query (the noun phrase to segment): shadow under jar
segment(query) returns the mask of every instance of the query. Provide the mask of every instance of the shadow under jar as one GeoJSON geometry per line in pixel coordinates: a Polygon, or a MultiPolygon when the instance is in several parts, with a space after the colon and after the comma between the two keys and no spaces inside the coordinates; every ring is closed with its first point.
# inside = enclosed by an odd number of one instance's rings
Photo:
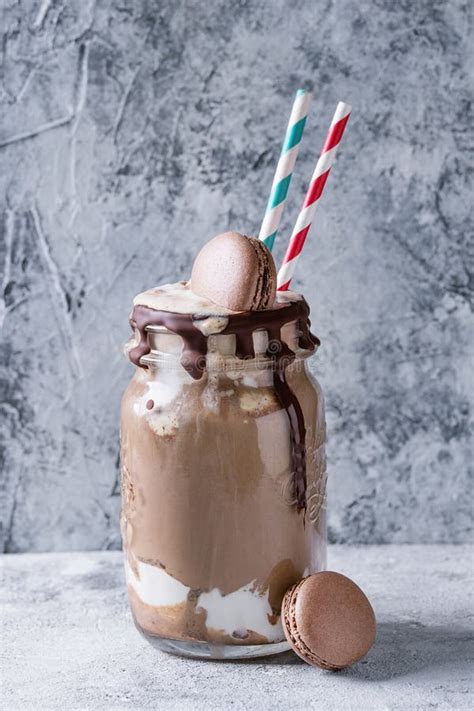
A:
{"type": "Polygon", "coordinates": [[[288,649],[280,620],[282,598],[288,587],[304,576],[325,568],[326,542],[325,497],[326,483],[324,402],[320,387],[307,370],[306,360],[314,351],[318,339],[302,338],[297,321],[278,324],[278,339],[270,339],[271,331],[255,329],[250,319],[246,335],[252,356],[236,357],[236,334],[226,333],[207,337],[200,372],[182,366],[186,341],[160,324],[145,326],[148,347],[123,397],[121,421],[122,492],[123,506],[121,521],[129,599],[135,623],[148,640],[165,651],[196,657],[231,658],[264,656],[288,649]]]}

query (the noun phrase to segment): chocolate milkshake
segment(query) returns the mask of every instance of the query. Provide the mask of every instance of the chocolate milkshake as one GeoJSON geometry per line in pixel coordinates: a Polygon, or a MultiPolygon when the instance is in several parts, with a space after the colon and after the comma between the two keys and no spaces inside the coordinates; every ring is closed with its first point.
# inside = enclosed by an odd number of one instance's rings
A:
{"type": "Polygon", "coordinates": [[[302,297],[289,291],[275,295],[275,271],[270,253],[236,232],[220,236],[220,247],[211,247],[212,258],[200,253],[190,281],[155,288],[136,296],[130,321],[135,333],[127,347],[127,355],[138,368],[123,397],[121,426],[123,511],[121,520],[129,598],[136,624],[147,637],[166,650],[201,656],[248,656],[278,652],[287,647],[280,620],[281,604],[285,591],[303,576],[325,568],[325,430],[323,396],[307,369],[305,360],[315,352],[319,341],[310,333],[309,308],[302,297]]]}

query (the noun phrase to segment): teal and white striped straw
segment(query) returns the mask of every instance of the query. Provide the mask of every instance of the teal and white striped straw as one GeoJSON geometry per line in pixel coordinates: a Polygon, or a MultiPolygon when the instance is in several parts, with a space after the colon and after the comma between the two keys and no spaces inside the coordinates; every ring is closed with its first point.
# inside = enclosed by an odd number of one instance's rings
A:
{"type": "Polygon", "coordinates": [[[276,237],[294,168],[312,97],[311,93],[300,88],[296,94],[287,129],[281,153],[273,181],[270,196],[260,231],[259,237],[271,251],[276,237]]]}

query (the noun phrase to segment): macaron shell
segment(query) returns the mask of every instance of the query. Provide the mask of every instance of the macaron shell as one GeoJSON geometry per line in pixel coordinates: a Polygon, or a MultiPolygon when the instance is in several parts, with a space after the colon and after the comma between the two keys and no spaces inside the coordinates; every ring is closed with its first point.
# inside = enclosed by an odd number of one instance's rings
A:
{"type": "Polygon", "coordinates": [[[236,232],[226,232],[212,239],[203,247],[197,256],[193,266],[191,278],[191,288],[193,292],[233,311],[246,311],[272,307],[276,292],[276,268],[271,254],[263,243],[255,238],[247,237],[236,232]]]}
{"type": "Polygon", "coordinates": [[[321,572],[305,578],[287,591],[283,603],[283,624],[286,636],[294,651],[308,663],[327,669],[337,670],[349,666],[364,657],[374,642],[376,625],[374,612],[367,598],[360,588],[352,581],[340,574],[332,572],[321,572]]]}
{"type": "Polygon", "coordinates": [[[249,236],[247,239],[256,252],[258,275],[253,302],[251,309],[254,310],[264,309],[273,306],[276,295],[276,286],[277,278],[276,267],[272,256],[266,245],[260,240],[249,236]]]}
{"type": "Polygon", "coordinates": [[[327,664],[324,660],[318,657],[306,644],[299,634],[295,616],[295,606],[297,591],[304,581],[304,579],[288,590],[284,597],[282,605],[282,619],[284,632],[287,640],[295,653],[308,664],[332,671],[338,670],[338,668],[327,664]]]}

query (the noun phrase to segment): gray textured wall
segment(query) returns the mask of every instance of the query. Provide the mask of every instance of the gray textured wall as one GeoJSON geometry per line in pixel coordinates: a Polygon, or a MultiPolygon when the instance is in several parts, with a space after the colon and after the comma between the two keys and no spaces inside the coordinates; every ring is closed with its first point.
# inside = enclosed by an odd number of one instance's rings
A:
{"type": "Polygon", "coordinates": [[[469,94],[468,3],[457,1],[332,1],[148,2],[144,0],[20,2],[1,0],[0,129],[1,262],[3,270],[1,396],[3,548],[8,551],[118,547],[118,406],[131,369],[120,353],[128,332],[127,318],[133,294],[149,286],[187,276],[196,249],[215,233],[231,227],[252,233],[258,230],[294,91],[305,80],[314,83],[315,99],[276,254],[279,259],[336,102],[341,98],[354,104],[353,114],[294,285],[304,291],[313,309],[313,325],[324,344],[314,366],[326,392],[330,441],[330,535],[336,541],[466,541],[470,524],[469,451],[472,332],[472,263],[469,271],[468,238],[473,235],[469,211],[468,151],[472,146],[469,94]]]}

